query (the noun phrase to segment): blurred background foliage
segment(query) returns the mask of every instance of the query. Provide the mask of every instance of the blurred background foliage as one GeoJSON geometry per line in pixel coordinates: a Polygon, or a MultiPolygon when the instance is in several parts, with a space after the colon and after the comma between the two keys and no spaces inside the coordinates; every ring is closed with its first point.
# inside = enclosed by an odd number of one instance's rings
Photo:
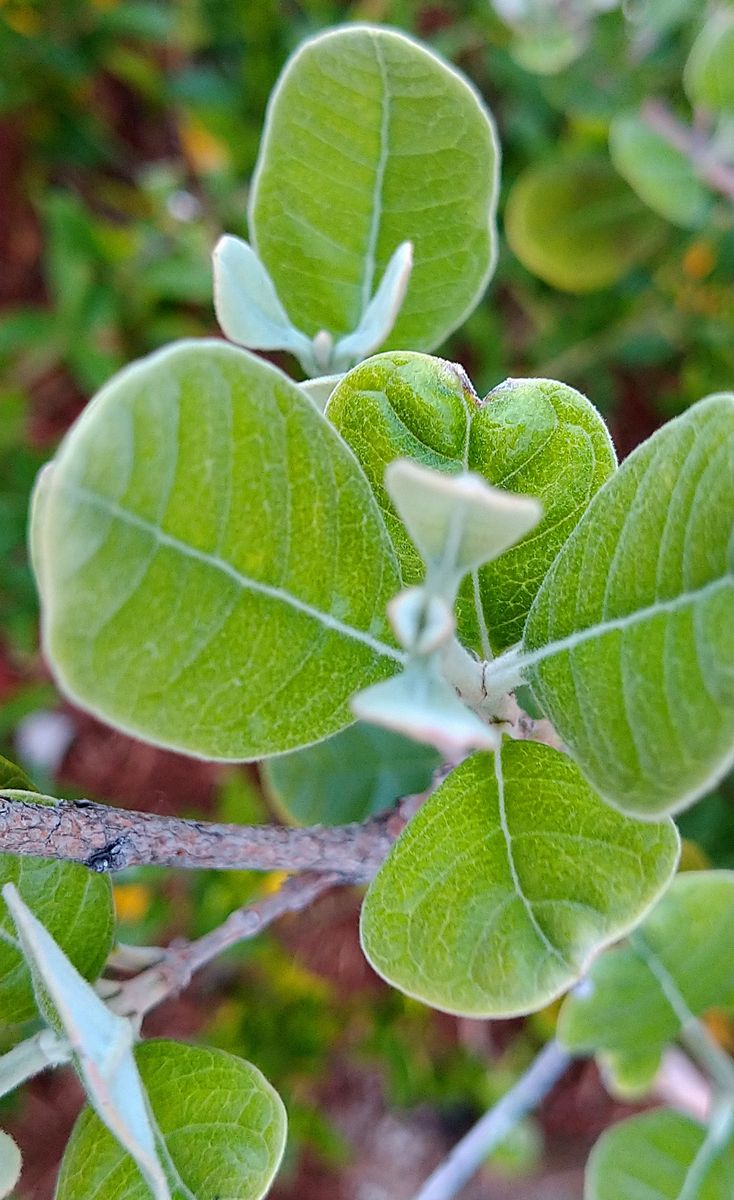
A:
{"type": "MultiPolygon", "coordinates": [[[[341,20],[385,21],[422,38],[467,72],[495,112],[503,151],[502,244],[497,272],[484,301],[442,352],[464,363],[481,395],[509,374],[559,377],[585,391],[607,416],[622,455],[667,418],[710,391],[734,388],[734,6],[689,0],[354,0],[0,0],[0,461],[0,752],[20,759],[42,788],[167,812],[253,822],[284,814],[252,770],[225,770],[185,762],[112,733],[58,701],[38,652],[37,603],[24,548],[27,501],[35,473],[91,394],[120,366],[174,338],[217,333],[211,299],[210,251],[222,231],[246,235],[246,202],[268,96],[286,57],[304,37],[341,20]]],[[[497,1028],[445,1018],[381,986],[365,966],[354,938],[358,896],[329,897],[311,914],[233,952],[153,1021],[152,1031],[201,1037],[254,1059],[283,1093],[292,1116],[288,1166],[275,1194],[303,1199],[327,1178],[333,1197],[361,1196],[354,1175],[361,1127],[392,1107],[420,1111],[429,1134],[426,1165],[508,1084],[553,1025],[553,1012],[497,1028]],[[350,1118],[356,1090],[363,1108],[350,1118]]],[[[278,884],[255,876],[130,871],[116,886],[123,940],[137,944],[202,933],[259,890],[278,884]]],[[[734,866],[734,787],[730,780],[681,822],[694,860],[734,866]]],[[[565,1113],[560,1135],[587,1143],[615,1110],[577,1074],[553,1111],[565,1113]]],[[[23,1195],[49,1196],[56,1142],[46,1107],[15,1108],[21,1143],[46,1145],[23,1195]]],[[[528,1123],[497,1154],[496,1167],[512,1174],[538,1165],[540,1126],[528,1123]]],[[[540,1115],[547,1132],[559,1134],[552,1115],[540,1115]]],[[[579,1194],[575,1175],[563,1195],[579,1194]]]]}

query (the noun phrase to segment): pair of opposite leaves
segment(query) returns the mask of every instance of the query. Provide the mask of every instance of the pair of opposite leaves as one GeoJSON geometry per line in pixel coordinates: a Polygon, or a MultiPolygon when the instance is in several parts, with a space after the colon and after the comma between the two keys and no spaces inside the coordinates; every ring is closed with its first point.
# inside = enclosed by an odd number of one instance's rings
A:
{"type": "Polygon", "coordinates": [[[617,472],[605,426],[586,399],[566,386],[542,380],[504,385],[479,406],[460,370],[429,356],[398,353],[376,356],[348,374],[331,397],[325,421],[297,386],[269,364],[218,342],[181,343],[128,368],[103,389],[65,440],[35,494],[31,544],[42,596],[45,646],[61,686],[78,702],[133,733],[205,758],[246,759],[280,753],[327,737],[350,722],[349,700],[356,692],[398,670],[403,660],[386,623],[385,604],[420,571],[416,555],[382,488],[384,465],[401,455],[453,473],[468,466],[502,487],[539,496],[546,514],[534,531],[465,584],[458,608],[459,635],[481,654],[523,641],[491,664],[486,677],[491,687],[529,682],[575,759],[603,798],[631,813],[650,816],[679,808],[701,795],[730,762],[734,735],[734,591],[731,530],[734,507],[734,397],[725,395],[704,400],[641,446],[617,472]]]}

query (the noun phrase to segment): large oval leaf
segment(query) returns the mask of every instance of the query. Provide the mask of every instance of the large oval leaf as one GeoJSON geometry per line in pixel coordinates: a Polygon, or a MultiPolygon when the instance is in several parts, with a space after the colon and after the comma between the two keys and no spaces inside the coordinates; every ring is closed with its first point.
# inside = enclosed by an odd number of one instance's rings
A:
{"type": "Polygon", "coordinates": [[[643,201],[656,212],[670,221],[685,228],[696,227],[703,222],[712,203],[712,195],[697,176],[688,156],[667,141],[636,113],[623,113],[615,117],[610,126],[609,139],[610,154],[616,168],[643,201]]]}
{"type": "Polygon", "coordinates": [[[682,809],[711,787],[734,759],[734,394],[709,397],[663,428],[631,455],[595,498],[547,576],[528,618],[523,647],[525,676],[563,740],[597,791],[612,805],[643,817],[682,809]]]}
{"type": "Polygon", "coordinates": [[[435,1007],[452,1012],[478,1016],[508,1016],[537,1009],[562,992],[584,972],[593,953],[632,926],[665,888],[677,862],[678,840],[673,823],[644,824],[621,817],[596,798],[572,762],[562,754],[537,743],[508,742],[495,755],[477,754],[458,767],[420,810],[399,839],[370,888],[362,912],[362,943],[369,961],[389,983],[435,1007]]]}
{"type": "Polygon", "coordinates": [[[720,6],[715,9],[705,23],[694,43],[684,70],[683,83],[692,105],[719,112],[734,113],[734,73],[731,68],[734,55],[734,14],[728,6],[720,6]]]}
{"type": "Polygon", "coordinates": [[[647,1090],[654,1079],[663,1051],[680,1034],[682,1013],[697,1017],[713,1008],[734,1007],[734,951],[731,934],[734,923],[734,873],[726,871],[681,873],[625,946],[607,951],[597,959],[582,986],[565,1000],[559,1022],[559,1037],[572,1052],[596,1054],[617,1089],[625,1093],[647,1090]]]}
{"type": "MultiPolygon", "coordinates": [[[[282,1159],[286,1134],[286,1115],[281,1099],[255,1066],[224,1052],[160,1040],[145,1042],[136,1049],[135,1058],[149,1099],[151,1111],[165,1145],[172,1200],[218,1200],[236,1196],[238,1200],[259,1200],[267,1191],[282,1159]]],[[[86,1107],[77,1121],[63,1158],[55,1200],[148,1200],[151,1194],[138,1168],[92,1110],[86,1107]]]]}
{"type": "Polygon", "coordinates": [[[697,1200],[730,1200],[734,1193],[734,1143],[731,1139],[717,1149],[706,1147],[707,1129],[682,1113],[660,1108],[618,1123],[604,1133],[590,1154],[585,1177],[584,1200],[697,1200]]]}
{"type": "Polygon", "coordinates": [[[315,746],[267,760],[262,769],[268,793],[287,820],[304,825],[321,824],[334,825],[363,820],[393,805],[398,798],[423,791],[430,783],[432,772],[440,763],[440,756],[435,749],[373,725],[357,723],[315,746]]]}
{"type": "Polygon", "coordinates": [[[311,337],[323,329],[338,337],[357,327],[394,251],[406,239],[413,243],[413,268],[407,294],[388,344],[432,349],[469,314],[486,285],[495,257],[494,217],[499,156],[493,126],[485,106],[470,84],[436,55],[394,30],[357,25],[328,32],[306,42],[289,62],[271,99],[249,206],[252,240],[293,323],[311,337]]]}
{"type": "MultiPolygon", "coordinates": [[[[38,858],[0,854],[0,889],[7,883],[14,883],[26,904],[36,913],[80,973],[89,980],[97,979],[111,949],[114,933],[114,915],[110,877],[91,872],[83,866],[38,858]]],[[[16,944],[14,924],[4,901],[0,898],[0,932],[8,934],[12,942],[0,937],[0,1025],[15,1025],[35,1017],[38,1013],[30,970],[16,944]]],[[[0,756],[0,792],[10,788],[34,793],[33,786],[23,772],[11,762],[0,756]]],[[[48,803],[48,799],[39,797],[38,803],[48,803]]],[[[33,800],[30,794],[23,799],[33,800]]]]}
{"type": "Polygon", "coordinates": [[[383,610],[400,583],[389,540],[367,483],[352,454],[299,388],[272,366],[223,342],[181,342],[128,368],[101,391],[62,444],[45,490],[40,534],[33,538],[42,561],[44,644],[59,683],[74,700],[123,729],[155,742],[210,758],[247,760],[325,738],[352,720],[347,701],[354,692],[389,673],[400,656],[383,638],[390,638],[383,610]]]}
{"type": "Polygon", "coordinates": [[[392,352],[372,357],[348,373],[332,394],[325,413],[354,450],[375,493],[398,557],[405,585],[417,583],[424,574],[423,563],[394,508],[383,482],[386,465],[397,457],[409,457],[430,467],[452,473],[472,469],[496,486],[520,494],[530,494],[542,500],[544,517],[523,541],[468,577],[460,593],[458,612],[459,631],[463,641],[487,656],[519,641],[529,608],[551,563],[595,493],[617,464],[605,422],[585,397],[565,384],[546,379],[506,380],[480,403],[460,366],[412,352],[392,352]]]}
{"type": "Polygon", "coordinates": [[[569,292],[584,293],[610,286],[622,278],[635,264],[644,260],[658,245],[664,228],[659,221],[641,202],[603,156],[566,159],[556,159],[528,169],[519,177],[509,196],[505,217],[505,228],[510,247],[526,268],[553,286],[569,292]]]}

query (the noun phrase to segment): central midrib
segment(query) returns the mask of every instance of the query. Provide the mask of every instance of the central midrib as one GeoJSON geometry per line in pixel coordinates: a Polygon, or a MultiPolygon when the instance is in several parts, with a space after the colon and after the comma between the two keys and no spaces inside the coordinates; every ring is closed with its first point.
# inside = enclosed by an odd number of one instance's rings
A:
{"type": "Polygon", "coordinates": [[[62,488],[66,493],[123,523],[141,530],[159,542],[185,557],[191,558],[219,571],[235,582],[241,589],[256,593],[287,605],[319,622],[323,627],[366,645],[376,653],[403,664],[406,657],[399,650],[319,609],[289,592],[245,575],[224,559],[191,546],[113,501],[79,485],[64,483],[62,488]]]}
{"type": "Polygon", "coordinates": [[[377,247],[382,213],[382,200],[388,153],[388,141],[390,110],[390,100],[386,68],[379,39],[373,36],[372,41],[380,74],[382,93],[381,100],[380,149],[373,189],[370,222],[364,256],[364,267],[361,294],[361,320],[370,301],[374,283],[377,247]]]}

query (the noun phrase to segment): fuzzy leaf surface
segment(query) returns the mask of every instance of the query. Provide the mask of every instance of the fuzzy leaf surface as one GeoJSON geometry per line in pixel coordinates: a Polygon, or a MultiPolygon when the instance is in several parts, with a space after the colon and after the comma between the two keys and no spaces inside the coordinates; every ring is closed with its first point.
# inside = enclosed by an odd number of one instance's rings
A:
{"type": "Polygon", "coordinates": [[[299,388],[275,368],[244,351],[219,342],[181,342],[128,368],[101,391],[61,445],[45,496],[39,541],[44,583],[44,644],[60,686],[79,703],[117,726],[153,742],[212,759],[252,759],[313,742],[352,722],[347,700],[356,690],[390,674],[396,659],[384,607],[400,584],[391,546],[366,480],[348,449],[299,388]]]}
{"type": "Polygon", "coordinates": [[[559,1022],[559,1037],[571,1051],[597,1054],[602,1067],[622,1091],[644,1090],[653,1080],[664,1049],[679,1035],[682,1011],[696,1017],[715,1007],[725,1009],[734,1007],[734,957],[731,934],[734,923],[734,873],[725,871],[682,873],[625,946],[604,952],[593,965],[586,981],[565,1000],[559,1022]],[[679,1012],[670,1004],[673,998],[679,1012]]]}
{"type": "Polygon", "coordinates": [[[359,722],[315,746],[267,760],[263,767],[265,783],[276,804],[289,820],[300,825],[324,824],[334,825],[363,820],[391,806],[400,797],[421,792],[429,785],[433,770],[441,763],[437,750],[377,727],[359,722]]]}
{"type": "Polygon", "coordinates": [[[358,327],[394,252],[406,240],[413,244],[413,268],[406,297],[387,344],[431,349],[471,312],[486,284],[495,258],[494,218],[497,188],[498,156],[493,123],[481,99],[467,81],[433,53],[394,30],[358,25],[322,33],[304,44],[289,61],[271,98],[250,203],[250,230],[254,244],[294,325],[312,337],[323,329],[340,338],[358,327]]]}
{"type": "MultiPolygon", "coordinates": [[[[13,882],[25,902],[38,916],[79,972],[87,979],[97,979],[111,948],[114,934],[114,916],[111,884],[108,877],[91,872],[81,865],[31,857],[2,854],[0,858],[0,887],[13,882]]],[[[12,942],[0,937],[0,1019],[3,1025],[14,1025],[38,1016],[30,970],[15,942],[15,928],[4,901],[0,897],[0,932],[12,938],[12,942]]],[[[17,789],[33,793],[33,785],[24,773],[10,761],[0,757],[0,790],[17,789]]],[[[38,803],[49,803],[40,797],[38,803]]]]}
{"type": "Polygon", "coordinates": [[[458,623],[461,640],[481,652],[498,651],[519,641],[529,608],[550,565],[596,491],[616,467],[616,458],[605,424],[590,402],[579,392],[554,380],[536,379],[504,381],[481,403],[461,368],[443,360],[407,351],[380,354],[353,369],[339,384],[329,400],[325,414],[352,447],[371,484],[398,556],[404,584],[409,587],[423,578],[423,562],[396,511],[384,483],[385,467],[396,458],[405,457],[446,473],[474,470],[495,487],[540,499],[544,517],[524,540],[468,577],[459,592],[458,623]]]}
{"type": "Polygon", "coordinates": [[[526,169],[514,185],[508,199],[505,217],[505,229],[511,249],[528,270],[558,289],[574,293],[586,293],[611,286],[626,275],[632,266],[644,260],[659,244],[664,227],[621,178],[605,157],[585,157],[566,161],[556,159],[526,169]]]}
{"type": "Polygon", "coordinates": [[[719,394],[703,400],[653,435],[625,461],[593,501],[554,563],[529,614],[523,642],[524,675],[567,747],[601,797],[625,811],[645,817],[682,809],[712,787],[734,760],[734,394],[719,394]]]}
{"type": "MultiPolygon", "coordinates": [[[[217,1200],[236,1196],[238,1200],[259,1200],[266,1193],[281,1161],[286,1135],[286,1114],[278,1094],[254,1066],[225,1052],[156,1039],[139,1045],[135,1052],[137,1066],[148,1095],[151,1111],[168,1153],[160,1153],[167,1166],[172,1200],[217,1200]]],[[[90,1108],[85,1108],[77,1121],[63,1159],[56,1194],[57,1200],[149,1200],[149,1191],[138,1168],[90,1108]]]]}
{"type": "Polygon", "coordinates": [[[562,992],[583,973],[592,954],[630,928],[667,885],[678,858],[678,836],[671,821],[647,825],[622,817],[599,801],[569,758],[541,744],[509,741],[495,754],[476,754],[459,766],[418,812],[399,839],[370,888],[362,912],[362,944],[370,963],[388,982],[436,1008],[471,1016],[508,1016],[536,1010],[562,992]]]}
{"type": "Polygon", "coordinates": [[[645,1200],[729,1200],[734,1193],[734,1144],[730,1141],[705,1164],[701,1157],[706,1138],[706,1128],[687,1116],[669,1109],[657,1109],[618,1123],[606,1131],[596,1144],[587,1163],[584,1200],[631,1200],[638,1197],[645,1200]]]}

